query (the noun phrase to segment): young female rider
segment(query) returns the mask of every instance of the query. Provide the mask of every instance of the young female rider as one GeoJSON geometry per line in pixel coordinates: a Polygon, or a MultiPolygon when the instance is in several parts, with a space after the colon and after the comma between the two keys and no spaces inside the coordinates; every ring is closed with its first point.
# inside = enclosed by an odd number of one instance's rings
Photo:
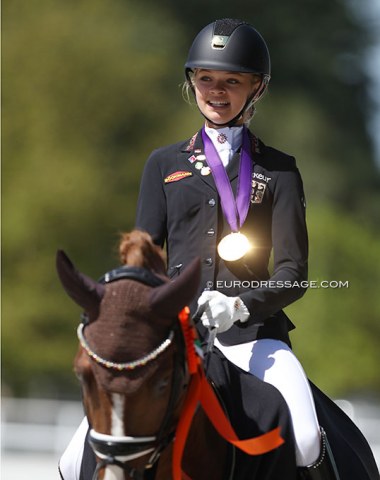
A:
{"type": "Polygon", "coordinates": [[[215,346],[234,364],[276,387],[281,393],[289,407],[296,441],[296,456],[300,479],[338,479],[333,458],[327,453],[325,433],[320,430],[308,381],[300,364],[291,350],[288,332],[294,327],[282,309],[302,296],[305,289],[298,287],[307,277],[307,263],[308,249],[303,188],[294,158],[265,145],[246,129],[254,113],[256,103],[265,92],[270,78],[270,60],[266,42],[252,26],[238,20],[224,19],[215,21],[201,30],[191,46],[185,66],[186,85],[193,91],[198,108],[205,120],[203,128],[188,141],[162,148],[153,152],[146,164],[142,179],[138,204],[136,226],[150,233],[156,243],[167,248],[169,276],[174,277],[194,258],[200,256],[202,263],[202,278],[198,302],[192,309],[200,311],[199,333],[204,339],[208,329],[216,335],[215,346]],[[274,262],[272,275],[268,271],[268,263],[272,249],[274,262]]]}
{"type": "MultiPolygon", "coordinates": [[[[191,307],[193,313],[198,309],[200,320],[197,325],[201,338],[207,338],[208,329],[216,337],[214,345],[232,362],[242,369],[275,386],[288,404],[294,431],[299,479],[330,480],[339,478],[324,433],[320,430],[308,381],[300,364],[291,350],[288,332],[294,327],[282,309],[302,296],[305,289],[298,286],[307,279],[307,262],[308,250],[303,188],[294,158],[267,146],[247,130],[254,113],[256,103],[265,92],[270,78],[270,57],[265,41],[253,27],[241,21],[226,19],[213,22],[200,32],[191,46],[185,68],[187,86],[194,94],[197,105],[205,120],[203,128],[189,140],[154,151],[144,169],[138,203],[136,227],[150,233],[156,243],[167,248],[169,276],[174,277],[196,257],[201,257],[202,269],[199,297],[191,307]],[[273,272],[269,275],[268,264],[273,249],[273,272]]],[[[80,478],[83,446],[89,424],[84,420],[60,461],[61,475],[66,480],[80,478]]]]}

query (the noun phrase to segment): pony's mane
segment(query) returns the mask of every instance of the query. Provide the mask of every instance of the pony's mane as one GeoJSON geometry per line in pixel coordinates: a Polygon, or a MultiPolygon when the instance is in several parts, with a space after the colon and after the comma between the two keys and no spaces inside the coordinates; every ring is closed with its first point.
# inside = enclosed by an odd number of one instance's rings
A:
{"type": "Polygon", "coordinates": [[[157,274],[166,276],[166,257],[164,251],[154,243],[151,237],[148,233],[138,230],[134,230],[128,233],[122,233],[119,246],[119,254],[121,262],[125,265],[145,268],[157,274]]]}

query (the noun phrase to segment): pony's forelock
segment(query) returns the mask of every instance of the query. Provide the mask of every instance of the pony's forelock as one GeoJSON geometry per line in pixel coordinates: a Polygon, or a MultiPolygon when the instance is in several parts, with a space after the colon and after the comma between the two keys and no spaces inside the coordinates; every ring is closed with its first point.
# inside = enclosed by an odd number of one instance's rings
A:
{"type": "Polygon", "coordinates": [[[125,265],[145,268],[161,275],[166,275],[166,257],[164,251],[154,243],[151,237],[148,233],[138,230],[134,230],[128,233],[122,233],[120,237],[119,250],[120,261],[125,265]]]}

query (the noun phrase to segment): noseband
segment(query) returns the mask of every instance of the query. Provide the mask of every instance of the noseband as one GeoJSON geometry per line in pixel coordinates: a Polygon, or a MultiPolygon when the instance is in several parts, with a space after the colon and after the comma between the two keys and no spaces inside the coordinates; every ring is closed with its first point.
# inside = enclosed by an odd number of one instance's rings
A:
{"type": "MultiPolygon", "coordinates": [[[[89,433],[89,443],[99,460],[92,480],[97,480],[99,471],[109,465],[116,465],[122,469],[134,480],[154,480],[158,461],[162,451],[172,442],[175,432],[170,430],[172,414],[180,392],[181,385],[179,371],[186,369],[184,354],[180,355],[181,359],[174,359],[170,397],[166,411],[157,435],[148,437],[118,436],[103,434],[91,429],[89,433]],[[127,465],[129,461],[142,457],[149,454],[149,459],[142,469],[137,469],[127,465]]],[[[77,333],[81,346],[92,360],[106,368],[118,371],[130,371],[142,367],[156,359],[175,341],[181,348],[185,345],[178,322],[174,324],[166,339],[153,350],[141,358],[126,363],[117,363],[100,357],[90,346],[85,338],[84,331],[88,321],[85,315],[82,322],[78,327],[77,333]]],[[[158,287],[166,282],[144,268],[123,266],[106,273],[98,282],[105,284],[122,279],[134,280],[152,287],[158,287]]],[[[177,352],[182,352],[180,347],[177,352]]]]}

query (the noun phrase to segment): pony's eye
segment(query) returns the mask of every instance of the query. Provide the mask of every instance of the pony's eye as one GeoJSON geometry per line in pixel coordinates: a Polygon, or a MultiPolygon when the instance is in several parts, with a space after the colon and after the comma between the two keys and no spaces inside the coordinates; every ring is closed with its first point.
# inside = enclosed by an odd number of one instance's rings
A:
{"type": "Polygon", "coordinates": [[[170,379],[169,377],[167,378],[163,378],[158,381],[156,387],[156,391],[158,395],[163,394],[167,389],[170,384],[170,379]]]}

